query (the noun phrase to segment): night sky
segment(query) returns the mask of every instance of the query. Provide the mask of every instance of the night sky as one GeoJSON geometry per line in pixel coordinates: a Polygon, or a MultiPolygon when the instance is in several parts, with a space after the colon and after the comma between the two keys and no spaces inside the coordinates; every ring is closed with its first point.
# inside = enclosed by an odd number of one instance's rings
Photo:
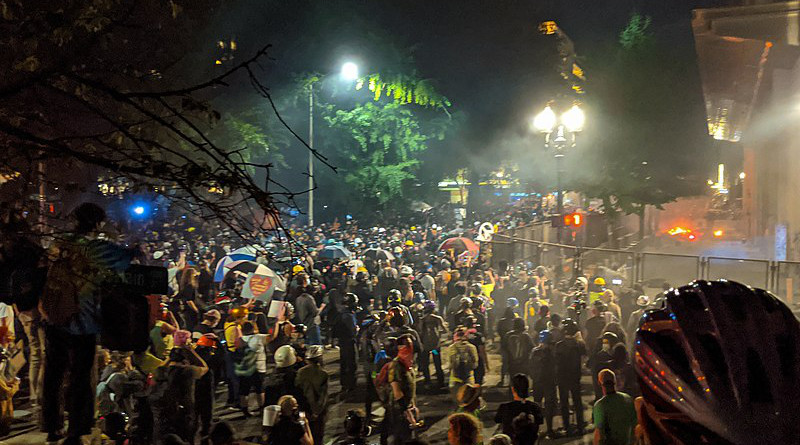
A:
{"type": "MultiPolygon", "coordinates": [[[[528,127],[531,118],[553,95],[555,42],[552,37],[539,34],[536,28],[541,21],[552,19],[571,37],[588,77],[594,76],[591,67],[603,63],[601,56],[617,43],[618,36],[633,12],[652,16],[654,34],[672,46],[672,54],[665,57],[696,58],[691,30],[691,10],[698,7],[722,6],[731,2],[704,0],[645,0],[445,1],[417,0],[395,1],[366,0],[277,1],[252,0],[232,3],[210,26],[208,41],[227,34],[239,40],[241,55],[266,43],[271,43],[273,60],[266,65],[265,77],[278,97],[295,74],[305,72],[335,72],[344,60],[356,59],[365,72],[416,70],[419,77],[433,79],[441,92],[450,99],[462,123],[441,146],[431,145],[423,170],[436,168],[454,154],[470,157],[476,165],[503,158],[515,158],[531,150],[532,142],[528,127]]],[[[705,126],[703,100],[697,72],[688,72],[683,87],[691,90],[687,96],[693,98],[680,118],[685,119],[687,131],[702,136],[705,126]]],[[[292,165],[301,165],[305,153],[298,145],[285,154],[292,165]]],[[[286,117],[302,135],[307,125],[304,114],[286,117]]]]}

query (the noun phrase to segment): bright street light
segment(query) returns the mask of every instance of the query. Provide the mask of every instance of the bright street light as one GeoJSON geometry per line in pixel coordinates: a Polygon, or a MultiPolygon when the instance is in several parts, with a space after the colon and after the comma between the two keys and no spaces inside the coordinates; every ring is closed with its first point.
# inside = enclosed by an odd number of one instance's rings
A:
{"type": "Polygon", "coordinates": [[[568,131],[573,132],[580,132],[583,128],[585,121],[585,115],[582,109],[576,104],[568,110],[562,114],[561,119],[568,131]]]}
{"type": "Polygon", "coordinates": [[[544,110],[537,115],[534,119],[534,127],[539,131],[543,133],[548,133],[552,132],[556,124],[556,116],[554,112],[550,106],[546,106],[544,110]]]}
{"type": "Polygon", "coordinates": [[[347,62],[343,64],[341,71],[341,75],[344,80],[353,81],[357,80],[359,75],[358,67],[355,63],[351,62],[347,62]]]}

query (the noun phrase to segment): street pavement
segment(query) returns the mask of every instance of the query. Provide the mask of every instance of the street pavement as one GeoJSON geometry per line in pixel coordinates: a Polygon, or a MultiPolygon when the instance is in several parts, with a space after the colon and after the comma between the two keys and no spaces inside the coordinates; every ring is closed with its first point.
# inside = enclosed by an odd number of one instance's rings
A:
{"type": "MultiPolygon", "coordinates": [[[[357,390],[342,395],[339,379],[338,350],[326,350],[325,357],[326,368],[331,374],[330,391],[333,403],[329,410],[326,423],[325,445],[329,445],[343,434],[343,421],[348,410],[352,409],[363,408],[367,387],[363,375],[359,372],[359,382],[357,390]]],[[[418,404],[425,421],[426,429],[420,436],[435,445],[447,443],[448,415],[455,411],[455,405],[448,392],[433,394],[426,394],[420,380],[417,394],[418,404]]],[[[481,417],[484,427],[484,441],[495,433],[496,425],[493,420],[498,405],[510,400],[509,387],[498,387],[499,380],[500,356],[489,347],[489,358],[491,370],[486,377],[483,394],[487,406],[481,417]]],[[[240,439],[251,439],[259,437],[262,429],[260,417],[244,418],[240,412],[224,408],[225,394],[224,388],[220,388],[217,399],[220,403],[215,407],[215,419],[231,422],[240,439]]],[[[11,435],[0,440],[0,445],[40,445],[45,443],[45,435],[37,430],[35,422],[28,411],[18,410],[11,435]]],[[[554,440],[540,439],[539,444],[551,445],[587,445],[592,443],[591,433],[580,437],[563,438],[554,440]]],[[[590,377],[584,376],[584,404],[587,408],[584,417],[588,423],[591,418],[591,409],[589,403],[592,399],[590,377]]],[[[373,414],[379,417],[383,415],[383,410],[376,402],[373,406],[373,414]]],[[[560,416],[556,416],[554,423],[555,429],[561,426],[560,416]]],[[[380,437],[376,434],[370,437],[371,443],[378,443],[380,437]]],[[[25,403],[14,402],[24,407],[25,403]]],[[[87,437],[86,444],[90,443],[87,437]]]]}

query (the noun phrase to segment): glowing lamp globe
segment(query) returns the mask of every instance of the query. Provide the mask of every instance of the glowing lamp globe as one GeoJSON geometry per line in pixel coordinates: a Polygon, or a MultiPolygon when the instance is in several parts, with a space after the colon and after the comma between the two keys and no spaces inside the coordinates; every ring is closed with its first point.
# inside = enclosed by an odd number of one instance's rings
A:
{"type": "Polygon", "coordinates": [[[550,133],[554,128],[556,124],[556,116],[554,112],[550,106],[548,106],[534,118],[533,124],[535,129],[543,133],[550,133]]]}
{"type": "Polygon", "coordinates": [[[343,79],[350,81],[354,81],[358,79],[359,74],[358,73],[358,67],[354,62],[348,62],[343,64],[341,71],[341,75],[343,79]]]}
{"type": "Polygon", "coordinates": [[[580,132],[583,128],[585,121],[585,115],[582,109],[578,105],[574,105],[568,110],[562,114],[562,122],[569,132],[580,132]]]}

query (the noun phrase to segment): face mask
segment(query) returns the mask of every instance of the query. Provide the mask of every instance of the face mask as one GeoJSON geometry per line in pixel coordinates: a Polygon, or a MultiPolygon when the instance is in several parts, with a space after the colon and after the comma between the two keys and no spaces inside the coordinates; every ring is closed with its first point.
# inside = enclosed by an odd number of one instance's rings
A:
{"type": "Polygon", "coordinates": [[[609,352],[611,349],[611,345],[607,343],[604,343],[602,346],[602,350],[606,352],[609,352]]]}

